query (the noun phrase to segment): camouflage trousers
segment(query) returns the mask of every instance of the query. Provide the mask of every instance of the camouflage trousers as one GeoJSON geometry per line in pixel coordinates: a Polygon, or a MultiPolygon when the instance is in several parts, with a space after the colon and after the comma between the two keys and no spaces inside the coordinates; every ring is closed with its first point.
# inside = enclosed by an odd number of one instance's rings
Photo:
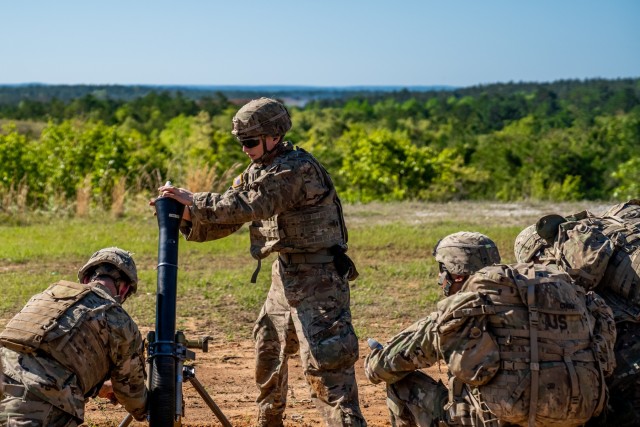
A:
{"type": "Polygon", "coordinates": [[[397,382],[387,386],[387,404],[390,413],[391,425],[395,427],[427,427],[438,426],[440,422],[445,420],[446,413],[444,408],[448,400],[448,390],[441,382],[437,382],[427,375],[419,371],[415,371],[397,382]]]}
{"type": "Polygon", "coordinates": [[[259,410],[259,426],[277,427],[284,425],[282,420],[286,405],[288,386],[288,358],[299,350],[305,378],[310,388],[312,399],[322,415],[327,426],[367,426],[360,410],[354,365],[358,358],[358,342],[351,323],[350,307],[350,294],[348,282],[338,275],[333,264],[286,264],[280,257],[272,265],[272,284],[253,331],[256,353],[256,380],[259,391],[257,402],[259,410]]]}
{"type": "Polygon", "coordinates": [[[81,424],[82,421],[48,403],[41,400],[27,392],[25,387],[21,384],[7,377],[4,393],[4,397],[0,403],[0,426],[15,427],[75,427],[81,424]]]}
{"type": "Polygon", "coordinates": [[[589,422],[587,426],[605,426],[628,427],[640,425],[640,323],[630,322],[621,322],[616,325],[617,335],[615,346],[616,362],[616,367],[613,373],[607,380],[607,385],[609,393],[609,400],[606,411],[597,418],[589,422]]]}
{"type": "Polygon", "coordinates": [[[415,371],[405,377],[400,381],[387,385],[387,404],[390,414],[391,426],[396,427],[442,427],[449,426],[453,427],[462,426],[485,427],[515,427],[515,425],[498,420],[478,398],[465,386],[461,383],[457,383],[459,387],[452,384],[453,389],[448,389],[441,381],[437,381],[420,371],[415,371]]]}

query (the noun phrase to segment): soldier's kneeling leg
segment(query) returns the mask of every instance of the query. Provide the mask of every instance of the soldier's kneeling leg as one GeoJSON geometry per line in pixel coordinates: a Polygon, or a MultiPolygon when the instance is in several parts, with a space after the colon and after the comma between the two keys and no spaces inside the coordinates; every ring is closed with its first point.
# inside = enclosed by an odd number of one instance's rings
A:
{"type": "Polygon", "coordinates": [[[387,386],[387,405],[390,411],[392,425],[400,427],[411,426],[427,427],[437,426],[440,421],[445,419],[445,412],[444,407],[448,400],[448,391],[442,382],[435,380],[420,371],[415,371],[396,383],[387,386]]]}

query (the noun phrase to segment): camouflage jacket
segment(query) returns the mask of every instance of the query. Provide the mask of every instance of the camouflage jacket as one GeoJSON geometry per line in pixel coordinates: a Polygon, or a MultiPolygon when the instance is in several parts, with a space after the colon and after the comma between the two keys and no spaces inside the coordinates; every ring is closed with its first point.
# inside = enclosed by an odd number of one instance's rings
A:
{"type": "MultiPolygon", "coordinates": [[[[90,286],[91,292],[83,293],[78,301],[54,319],[47,316],[40,317],[47,323],[47,331],[38,348],[32,351],[6,348],[1,349],[1,358],[5,374],[26,386],[31,394],[80,419],[84,419],[84,403],[86,398],[94,396],[104,380],[111,379],[114,392],[120,403],[137,419],[142,419],[146,412],[147,392],[145,384],[144,355],[143,341],[135,323],[122,307],[116,302],[102,285],[96,283],[82,286],[90,286]],[[66,354],[65,360],[59,360],[66,354]]],[[[47,301],[52,299],[51,293],[58,285],[71,283],[62,281],[51,286],[45,292],[35,295],[14,319],[24,317],[23,312],[30,316],[28,307],[43,307],[42,313],[46,312],[47,301]]],[[[50,304],[54,310],[55,301],[50,304]]]]}
{"type": "Polygon", "coordinates": [[[224,193],[195,193],[194,204],[190,207],[191,223],[182,223],[181,232],[191,241],[206,241],[222,238],[236,231],[246,222],[250,222],[251,248],[252,256],[257,259],[264,258],[272,252],[314,252],[336,245],[343,245],[348,241],[340,202],[328,173],[312,155],[288,142],[276,146],[272,160],[266,163],[251,163],[244,172],[235,179],[232,186],[224,193]]]}

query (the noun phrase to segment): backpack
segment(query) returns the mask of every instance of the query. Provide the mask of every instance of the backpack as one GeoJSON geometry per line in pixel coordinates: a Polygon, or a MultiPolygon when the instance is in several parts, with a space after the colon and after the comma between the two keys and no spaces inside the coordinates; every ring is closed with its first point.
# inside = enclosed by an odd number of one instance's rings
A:
{"type": "MultiPolygon", "coordinates": [[[[614,206],[607,211],[602,217],[596,217],[588,212],[582,212],[574,216],[575,220],[593,229],[591,233],[598,233],[610,240],[613,245],[613,252],[610,256],[604,272],[596,286],[599,293],[607,292],[622,297],[614,301],[622,303],[621,310],[631,310],[637,312],[640,307],[640,250],[640,200],[631,200],[631,201],[614,206]]],[[[640,321],[640,316],[631,316],[631,321],[640,321]]],[[[599,272],[600,266],[596,266],[599,272]]]]}
{"type": "Polygon", "coordinates": [[[603,231],[603,225],[601,221],[595,218],[587,218],[577,221],[569,221],[559,225],[558,233],[553,246],[545,251],[546,256],[542,262],[556,264],[569,274],[576,284],[587,290],[592,290],[599,285],[606,272],[609,262],[613,255],[615,247],[614,243],[603,231]]]}
{"type": "MultiPolygon", "coordinates": [[[[613,316],[607,306],[593,292],[588,299],[583,288],[573,285],[568,274],[552,266],[528,264],[487,266],[469,278],[462,291],[480,294],[486,302],[484,307],[459,307],[449,316],[441,316],[442,322],[448,318],[459,323],[466,317],[486,317],[486,329],[498,347],[499,368],[486,383],[474,384],[463,378],[468,393],[478,397],[480,403],[502,422],[533,426],[578,426],[600,413],[604,406],[606,391],[604,376],[612,370],[616,362],[610,358],[615,339],[613,316]]],[[[470,351],[473,361],[482,360],[482,356],[470,351]]],[[[457,365],[466,366],[463,351],[457,365]]],[[[471,321],[475,324],[485,324],[477,320],[471,321]]],[[[459,406],[459,400],[451,403],[459,406]]]]}
{"type": "Polygon", "coordinates": [[[630,224],[636,227],[640,227],[640,199],[633,199],[626,202],[615,205],[608,209],[602,216],[605,217],[613,217],[618,218],[624,221],[625,223],[630,224]]]}
{"type": "MultiPolygon", "coordinates": [[[[640,249],[640,222],[628,219],[610,216],[601,218],[603,225],[602,231],[615,245],[615,250],[604,274],[601,281],[601,287],[606,288],[625,299],[628,305],[640,307],[640,249]]],[[[635,321],[640,321],[640,317],[636,317],[635,321]]]]}

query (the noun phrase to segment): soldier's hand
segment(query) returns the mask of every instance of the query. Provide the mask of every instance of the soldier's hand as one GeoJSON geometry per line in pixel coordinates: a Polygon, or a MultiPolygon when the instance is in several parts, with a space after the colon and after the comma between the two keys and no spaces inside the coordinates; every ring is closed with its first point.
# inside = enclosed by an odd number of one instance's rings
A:
{"type": "Polygon", "coordinates": [[[118,401],[113,390],[112,382],[109,380],[104,383],[98,393],[98,397],[104,398],[109,400],[111,404],[115,404],[114,405],[118,403],[118,401]]]}
{"type": "Polygon", "coordinates": [[[383,348],[382,344],[377,341],[378,340],[372,338],[368,338],[367,341],[368,345],[371,350],[379,349],[383,349],[383,348]]]}
{"type": "MultiPolygon", "coordinates": [[[[164,197],[172,198],[176,200],[185,206],[182,219],[186,221],[191,221],[190,211],[187,207],[193,205],[193,193],[187,189],[174,187],[169,180],[166,184],[158,188],[159,195],[158,198],[164,197]]],[[[154,206],[157,199],[155,198],[149,201],[149,206],[154,206]]],[[[154,217],[156,213],[154,210],[154,217]]]]}
{"type": "Polygon", "coordinates": [[[193,206],[193,194],[190,190],[182,188],[174,187],[172,184],[168,183],[158,188],[159,196],[162,197],[169,197],[174,199],[186,206],[193,206]]]}

